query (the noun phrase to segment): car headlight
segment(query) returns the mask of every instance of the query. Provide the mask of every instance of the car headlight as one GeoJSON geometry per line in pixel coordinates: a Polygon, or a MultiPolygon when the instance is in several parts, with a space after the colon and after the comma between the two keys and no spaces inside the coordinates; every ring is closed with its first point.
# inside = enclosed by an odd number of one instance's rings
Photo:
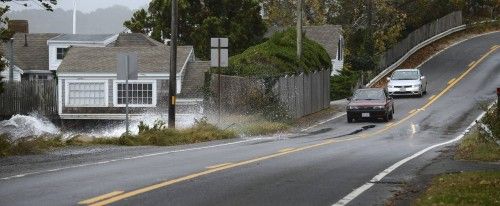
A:
{"type": "Polygon", "coordinates": [[[386,107],[382,106],[374,106],[373,109],[383,109],[386,107]]]}
{"type": "Polygon", "coordinates": [[[413,87],[418,88],[422,85],[418,84],[417,85],[413,85],[413,87]]]}
{"type": "Polygon", "coordinates": [[[348,106],[348,109],[352,109],[350,110],[355,109],[359,109],[359,107],[355,106],[348,106]]]}
{"type": "Polygon", "coordinates": [[[394,88],[394,86],[392,85],[388,85],[388,88],[394,88]]]}

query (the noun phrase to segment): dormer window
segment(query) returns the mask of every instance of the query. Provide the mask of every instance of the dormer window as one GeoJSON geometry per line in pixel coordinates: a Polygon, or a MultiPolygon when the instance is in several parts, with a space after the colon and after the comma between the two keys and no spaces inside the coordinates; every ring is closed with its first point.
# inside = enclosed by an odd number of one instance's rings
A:
{"type": "Polygon", "coordinates": [[[57,58],[58,60],[62,60],[65,56],[69,48],[57,48],[57,58]]]}

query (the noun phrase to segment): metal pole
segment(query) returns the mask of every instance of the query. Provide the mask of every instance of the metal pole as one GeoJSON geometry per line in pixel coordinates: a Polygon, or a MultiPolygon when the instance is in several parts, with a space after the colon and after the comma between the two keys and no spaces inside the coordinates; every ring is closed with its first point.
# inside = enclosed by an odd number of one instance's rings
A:
{"type": "Polygon", "coordinates": [[[126,55],[126,61],[125,65],[126,69],[126,83],[125,81],[126,90],[125,88],[126,94],[125,98],[126,104],[126,135],[129,135],[129,55],[126,55]]]}
{"type": "Polygon", "coordinates": [[[497,106],[496,104],[497,109],[497,113],[496,117],[497,121],[500,120],[500,87],[498,88],[497,89],[497,106]]]}
{"type": "Polygon", "coordinates": [[[220,67],[221,59],[221,40],[222,39],[218,38],[218,65],[218,100],[219,98],[218,105],[218,125],[222,124],[221,123],[221,65],[220,67]]]}
{"type": "Polygon", "coordinates": [[[77,9],[77,5],[76,0],[73,0],[73,8],[74,6],[73,11],[73,34],[76,34],[76,19],[77,9]]]}
{"type": "Polygon", "coordinates": [[[302,20],[303,18],[302,13],[303,7],[302,9],[303,4],[303,0],[298,0],[297,4],[297,26],[296,31],[297,29],[297,57],[299,61],[301,60],[302,56],[302,20]]]}
{"type": "Polygon", "coordinates": [[[13,45],[14,41],[15,40],[11,39],[8,41],[9,55],[9,82],[13,82],[14,80],[14,66],[15,62],[14,57],[14,52],[13,45]]]}
{"type": "Polygon", "coordinates": [[[169,97],[168,124],[169,128],[175,128],[175,107],[176,95],[177,67],[177,39],[178,31],[177,25],[178,17],[177,0],[172,0],[172,7],[171,30],[171,51],[170,62],[169,85],[169,97]]]}

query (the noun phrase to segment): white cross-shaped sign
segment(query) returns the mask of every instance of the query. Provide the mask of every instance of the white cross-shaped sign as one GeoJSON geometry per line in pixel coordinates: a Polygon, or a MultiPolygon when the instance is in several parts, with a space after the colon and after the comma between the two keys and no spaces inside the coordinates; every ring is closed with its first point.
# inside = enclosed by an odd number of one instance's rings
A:
{"type": "Polygon", "coordinates": [[[228,67],[228,38],[211,38],[211,67],[228,67]]]}

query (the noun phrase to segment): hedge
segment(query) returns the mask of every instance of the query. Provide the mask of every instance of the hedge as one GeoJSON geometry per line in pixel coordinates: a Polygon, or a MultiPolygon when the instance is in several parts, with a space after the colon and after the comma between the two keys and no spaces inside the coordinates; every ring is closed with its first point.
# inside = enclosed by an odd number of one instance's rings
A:
{"type": "Polygon", "coordinates": [[[231,57],[229,61],[229,67],[222,70],[222,74],[237,76],[248,76],[267,77],[282,76],[290,74],[296,74],[302,72],[309,72],[324,69],[331,68],[331,58],[323,47],[319,44],[305,37],[303,39],[303,58],[299,62],[296,53],[296,30],[291,28],[283,32],[277,32],[268,40],[258,45],[249,48],[242,53],[231,57]]]}

